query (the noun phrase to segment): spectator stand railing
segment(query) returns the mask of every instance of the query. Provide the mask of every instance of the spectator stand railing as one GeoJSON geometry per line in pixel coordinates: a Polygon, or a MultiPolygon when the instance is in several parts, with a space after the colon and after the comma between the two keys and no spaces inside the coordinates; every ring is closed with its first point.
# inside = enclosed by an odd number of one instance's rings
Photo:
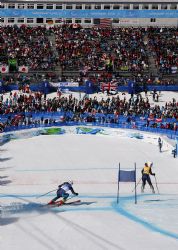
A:
{"type": "Polygon", "coordinates": [[[151,124],[156,122],[157,126],[155,127],[147,126],[147,117],[140,119],[140,117],[122,116],[117,117],[113,114],[101,114],[97,113],[95,116],[90,113],[85,113],[78,116],[72,112],[41,112],[37,113],[30,112],[26,113],[7,115],[0,115],[0,123],[7,123],[8,119],[15,119],[17,115],[23,117],[23,123],[21,118],[17,123],[7,125],[1,132],[7,132],[25,129],[50,127],[55,126],[98,126],[105,127],[126,129],[130,129],[147,132],[162,134],[166,135],[173,140],[178,134],[178,121],[169,118],[168,120],[164,119],[161,123],[159,122],[151,121],[151,124]],[[160,125],[165,123],[169,123],[174,124],[176,123],[176,129],[161,128],[160,125]]]}

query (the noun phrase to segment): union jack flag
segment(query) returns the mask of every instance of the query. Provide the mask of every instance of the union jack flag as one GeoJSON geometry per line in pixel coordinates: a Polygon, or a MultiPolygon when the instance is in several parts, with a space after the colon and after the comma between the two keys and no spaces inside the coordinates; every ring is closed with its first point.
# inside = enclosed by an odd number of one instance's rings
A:
{"type": "Polygon", "coordinates": [[[107,90],[109,91],[113,91],[111,90],[116,91],[118,88],[118,83],[116,82],[109,82],[107,83],[101,83],[100,86],[100,90],[103,92],[107,90]]]}

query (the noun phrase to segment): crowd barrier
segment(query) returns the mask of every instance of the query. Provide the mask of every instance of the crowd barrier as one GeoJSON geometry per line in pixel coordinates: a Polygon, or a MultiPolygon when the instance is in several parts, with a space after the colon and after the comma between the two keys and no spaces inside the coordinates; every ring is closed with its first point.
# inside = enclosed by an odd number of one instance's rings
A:
{"type": "Polygon", "coordinates": [[[41,124],[35,123],[37,124],[23,125],[6,127],[3,132],[9,132],[27,129],[37,128],[54,127],[73,126],[87,126],[100,127],[115,128],[126,129],[137,130],[147,132],[155,133],[165,135],[171,139],[175,139],[178,135],[178,131],[176,131],[168,129],[155,128],[142,126],[133,126],[132,124],[124,123],[120,121],[118,123],[102,122],[78,122],[68,121],[70,122],[56,121],[58,122],[54,122],[43,124],[45,123],[41,124]]]}
{"type": "MultiPolygon", "coordinates": [[[[100,87],[100,86],[92,84],[91,83],[91,87],[89,88],[86,86],[85,85],[76,87],[60,87],[61,90],[66,90],[74,92],[83,92],[89,94],[100,92],[101,92],[100,87]]],[[[30,86],[29,86],[31,91],[39,91],[47,94],[53,92],[57,90],[57,87],[50,86],[50,83],[46,81],[36,84],[30,84],[30,86]]],[[[176,85],[146,85],[146,89],[149,91],[154,91],[152,90],[161,91],[178,91],[178,84],[176,85]]],[[[5,85],[1,84],[0,89],[0,93],[7,92],[9,92],[13,90],[18,90],[19,88],[19,86],[15,84],[7,85],[5,85]]],[[[130,93],[129,86],[125,85],[119,85],[117,90],[120,92],[126,92],[130,93]]],[[[145,91],[145,87],[138,84],[134,87],[133,92],[133,93],[137,93],[145,91]]]]}
{"type": "MultiPolygon", "coordinates": [[[[57,111],[55,112],[24,112],[18,113],[6,114],[0,115],[0,121],[7,121],[8,118],[13,118],[20,115],[20,116],[31,117],[34,119],[37,119],[42,117],[44,118],[59,119],[61,116],[72,119],[75,115],[76,114],[71,111],[57,111]]],[[[104,113],[96,113],[95,115],[91,113],[85,112],[86,113],[81,113],[80,116],[82,119],[89,117],[95,117],[95,119],[99,119],[104,118],[106,119],[104,120],[113,119],[116,117],[114,114],[104,113]]],[[[146,122],[146,121],[149,117],[148,115],[142,116],[144,115],[132,116],[119,115],[118,117],[118,121],[122,121],[123,122],[128,120],[129,119],[136,122],[146,122]]],[[[161,123],[178,123],[178,121],[175,119],[177,118],[162,118],[161,123]]],[[[151,122],[156,122],[156,118],[154,118],[151,122]]]]}

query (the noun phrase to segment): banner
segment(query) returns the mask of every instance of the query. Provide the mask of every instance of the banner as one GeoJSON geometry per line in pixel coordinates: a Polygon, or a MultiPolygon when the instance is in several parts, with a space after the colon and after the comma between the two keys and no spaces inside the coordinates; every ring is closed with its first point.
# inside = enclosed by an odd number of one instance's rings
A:
{"type": "Polygon", "coordinates": [[[49,82],[49,84],[50,86],[55,88],[66,87],[79,87],[79,83],[77,82],[56,82],[58,83],[49,82]]]}
{"type": "Polygon", "coordinates": [[[120,187],[119,189],[119,183],[122,182],[134,182],[135,184],[135,189],[134,187],[135,193],[135,204],[137,203],[137,199],[136,186],[136,163],[133,165],[135,165],[135,169],[133,170],[121,170],[120,167],[120,162],[119,164],[118,179],[118,184],[117,199],[117,203],[119,203],[119,195],[120,197],[119,191],[120,187]]]}
{"type": "Polygon", "coordinates": [[[138,25],[139,23],[139,19],[120,19],[119,22],[120,24],[124,24],[135,25],[133,24],[138,25]]]}
{"type": "Polygon", "coordinates": [[[100,133],[103,129],[98,128],[94,128],[82,127],[77,127],[76,129],[76,133],[79,134],[95,134],[100,133]]]}
{"type": "Polygon", "coordinates": [[[118,176],[118,181],[121,182],[135,182],[136,180],[136,171],[134,170],[127,171],[125,170],[120,170],[118,176]]]}
{"type": "Polygon", "coordinates": [[[66,10],[60,9],[62,10],[44,9],[0,9],[0,17],[16,17],[21,18],[19,17],[26,18],[24,17],[31,18],[84,18],[97,18],[95,19],[104,18],[154,18],[177,18],[178,14],[178,10],[66,10]]]}

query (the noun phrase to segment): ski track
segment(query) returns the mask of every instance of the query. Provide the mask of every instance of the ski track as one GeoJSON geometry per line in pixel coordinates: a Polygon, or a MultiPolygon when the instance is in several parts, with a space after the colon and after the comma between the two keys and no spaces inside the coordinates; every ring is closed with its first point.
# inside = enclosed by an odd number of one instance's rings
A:
{"type": "MultiPolygon", "coordinates": [[[[140,217],[129,211],[127,207],[128,203],[134,202],[134,196],[120,197],[119,205],[116,202],[116,195],[80,195],[81,204],[75,204],[68,206],[55,207],[51,208],[42,206],[45,204],[34,202],[27,204],[16,202],[12,203],[9,205],[0,207],[0,211],[2,211],[2,215],[11,215],[15,214],[15,215],[19,214],[37,212],[48,213],[49,211],[53,213],[66,212],[71,212],[104,211],[106,212],[111,211],[117,213],[136,223],[140,224],[148,229],[153,232],[156,232],[161,234],[172,238],[178,240],[178,234],[163,229],[154,224],[144,220],[140,217]],[[104,200],[108,199],[106,206],[90,207],[89,204],[85,205],[85,199],[104,199],[104,200]]],[[[27,200],[29,198],[36,198],[36,195],[32,194],[16,194],[10,195],[0,194],[0,198],[15,198],[23,200],[27,200]]],[[[139,202],[140,199],[148,196],[153,197],[151,201],[154,201],[154,198],[152,194],[142,194],[137,196],[139,202]]],[[[54,195],[48,194],[48,198],[49,197],[54,195]]],[[[175,207],[178,208],[178,204],[175,204],[175,207]]],[[[167,193],[166,196],[170,196],[167,193]]],[[[91,202],[91,204],[93,203],[95,202],[91,202]]]]}

